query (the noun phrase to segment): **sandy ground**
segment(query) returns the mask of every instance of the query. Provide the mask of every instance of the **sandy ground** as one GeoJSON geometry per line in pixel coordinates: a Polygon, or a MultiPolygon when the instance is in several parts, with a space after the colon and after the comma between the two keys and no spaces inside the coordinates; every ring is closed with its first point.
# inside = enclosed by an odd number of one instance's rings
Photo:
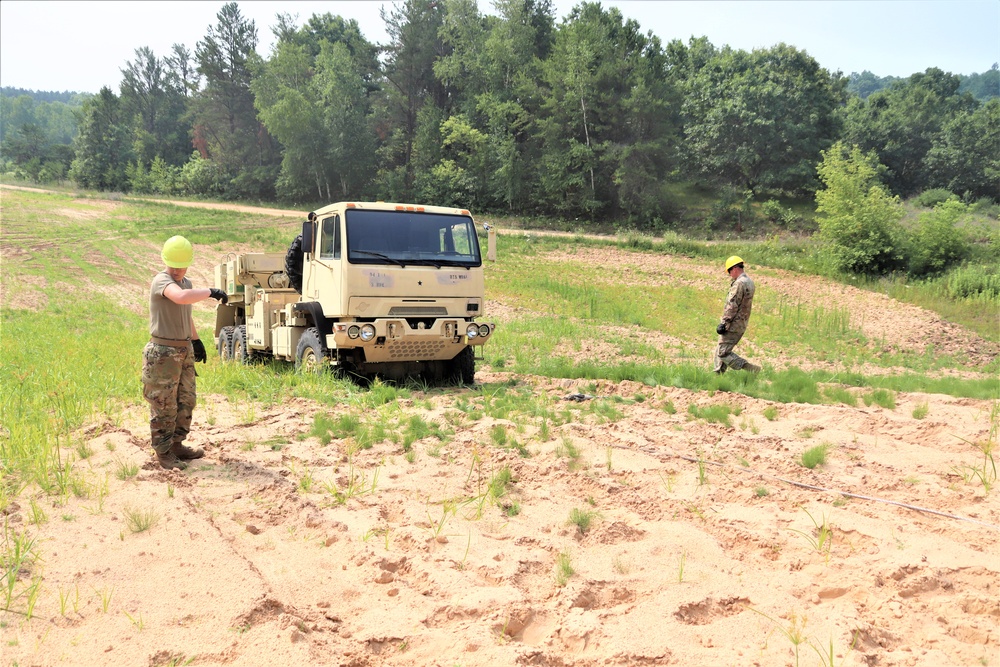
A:
{"type": "MultiPolygon", "coordinates": [[[[33,534],[39,559],[16,574],[18,590],[42,576],[32,616],[0,612],[0,665],[343,665],[347,666],[640,665],[922,665],[1000,665],[1000,488],[986,490],[974,471],[989,466],[978,446],[997,442],[991,402],[923,394],[898,394],[895,407],[777,404],[744,396],[624,383],[579,383],[480,369],[475,378],[489,393],[463,387],[417,393],[393,406],[392,422],[416,414],[448,435],[413,442],[411,461],[391,439],[352,453],[351,441],[307,436],[316,414],[345,415],[352,409],[293,398],[269,408],[202,394],[190,443],[206,447],[208,455],[184,472],[160,470],[150,455],[146,411],[137,407],[85,426],[65,454],[78,457],[79,489],[62,500],[23,492],[3,517],[13,531],[33,534]],[[501,388],[530,395],[564,416],[556,426],[514,413],[505,418],[487,416],[483,403],[501,388]],[[729,426],[691,417],[690,405],[738,408],[729,426]],[[826,463],[810,470],[798,464],[802,451],[823,443],[831,446],[826,463]],[[490,479],[509,468],[512,480],[500,498],[487,493],[490,479]],[[153,525],[138,533],[130,519],[145,515],[153,525]],[[574,512],[591,520],[586,531],[569,520],[574,512]],[[139,473],[123,480],[116,474],[130,463],[139,473]],[[500,433],[524,451],[495,445],[500,433]]],[[[979,360],[996,354],[996,347],[922,310],[823,281],[796,281],[772,271],[754,275],[760,289],[811,290],[847,307],[865,328],[913,323],[915,343],[950,344],[979,360]]],[[[718,282],[717,272],[685,260],[588,249],[600,260],[637,271],[637,281],[680,278],[718,282]]],[[[507,316],[503,304],[493,304],[498,321],[507,316]]],[[[598,342],[579,353],[602,353],[598,342]]]]}
{"type": "MultiPolygon", "coordinates": [[[[587,386],[480,370],[481,383],[511,382],[574,416],[545,437],[531,424],[477,416],[479,399],[470,389],[450,389],[400,402],[400,410],[455,428],[445,443],[432,436],[415,443],[412,463],[388,440],[346,458],[346,442],[301,438],[323,407],[298,398],[254,415],[218,396],[205,396],[191,441],[208,448],[208,456],[186,472],[160,471],[147,452],[144,412],[129,412],[121,424],[95,423],[80,435],[94,453],[76,465],[94,488],[89,498],[72,496],[60,507],[40,498],[49,520],[36,528],[41,561],[21,577],[45,577],[30,623],[8,613],[1,633],[5,664],[32,665],[522,665],[795,665],[793,638],[801,631],[799,665],[819,665],[831,648],[836,665],[996,665],[1000,643],[1000,501],[961,474],[983,458],[970,444],[988,439],[989,404],[934,395],[899,395],[897,408],[779,405],[773,422],[764,416],[768,401],[624,383],[587,386]],[[689,418],[688,404],[740,406],[731,427],[689,418]],[[810,471],[796,462],[803,449],[824,442],[833,445],[827,463],[810,471]],[[495,500],[484,494],[490,478],[505,467],[513,474],[507,495],[495,500]],[[616,395],[622,418],[604,422],[589,407],[616,395]],[[530,456],[491,445],[498,425],[525,447],[530,456]],[[145,532],[131,532],[128,513],[155,512],[157,522],[145,532]],[[573,509],[593,516],[587,532],[568,522],[573,509]],[[125,461],[141,467],[137,476],[124,482],[114,474],[125,461]],[[459,397],[471,401],[468,417],[451,408],[459,397]],[[567,559],[573,573],[560,582],[559,557],[567,559]],[[564,400],[580,389],[596,397],[582,402],[564,400]],[[911,411],[925,402],[929,414],[917,421],[911,411]],[[814,521],[830,527],[823,544],[814,521]],[[800,484],[880,499],[870,501],[800,484]]],[[[23,495],[7,519],[22,526],[32,511],[23,495]]]]}

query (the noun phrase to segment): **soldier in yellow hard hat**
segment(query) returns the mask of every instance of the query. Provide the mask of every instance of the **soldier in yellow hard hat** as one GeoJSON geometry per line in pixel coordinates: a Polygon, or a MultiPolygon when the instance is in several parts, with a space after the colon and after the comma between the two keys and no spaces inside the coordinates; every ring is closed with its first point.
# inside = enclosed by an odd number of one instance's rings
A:
{"type": "Polygon", "coordinates": [[[189,432],[196,395],[194,362],[207,362],[207,353],[195,327],[192,315],[192,304],[210,298],[227,303],[227,294],[216,288],[194,289],[186,273],[193,259],[193,245],[183,236],[173,236],[165,242],[161,254],[165,269],[154,276],[151,284],[149,300],[151,341],[144,347],[142,377],[145,398],[150,404],[151,443],[161,467],[168,469],[185,469],[188,460],[204,456],[203,448],[192,448],[182,444],[189,432]]]}
{"type": "Polygon", "coordinates": [[[717,347],[714,354],[714,369],[716,373],[724,373],[727,368],[740,369],[752,372],[759,372],[761,367],[747,361],[733,352],[734,347],[741,339],[747,328],[750,317],[755,289],[754,283],[746,273],[743,259],[735,255],[729,257],[725,263],[725,268],[731,279],[731,284],[722,318],[716,329],[719,336],[717,347]]]}

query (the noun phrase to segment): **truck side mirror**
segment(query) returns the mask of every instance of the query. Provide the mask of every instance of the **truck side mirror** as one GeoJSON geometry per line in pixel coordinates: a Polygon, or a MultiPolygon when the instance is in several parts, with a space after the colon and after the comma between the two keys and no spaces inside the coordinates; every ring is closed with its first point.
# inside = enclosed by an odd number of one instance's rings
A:
{"type": "Polygon", "coordinates": [[[314,246],[315,224],[310,221],[304,221],[302,224],[302,248],[304,253],[311,254],[314,252],[314,246]]]}
{"type": "Polygon", "coordinates": [[[497,233],[495,227],[488,224],[484,224],[487,234],[488,245],[487,246],[487,260],[495,262],[497,257],[497,233]]]}

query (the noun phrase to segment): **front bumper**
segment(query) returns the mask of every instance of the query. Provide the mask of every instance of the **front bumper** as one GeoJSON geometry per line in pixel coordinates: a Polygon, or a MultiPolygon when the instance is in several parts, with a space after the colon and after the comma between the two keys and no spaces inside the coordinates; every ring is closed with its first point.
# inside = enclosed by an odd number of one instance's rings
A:
{"type": "Polygon", "coordinates": [[[333,333],[327,336],[327,348],[332,349],[363,349],[366,361],[371,363],[413,361],[451,360],[466,346],[481,346],[490,340],[495,329],[495,323],[476,323],[460,318],[440,318],[427,325],[422,322],[414,329],[404,318],[379,318],[369,322],[339,322],[334,324],[333,333]],[[481,331],[488,329],[486,335],[468,336],[468,328],[473,324],[481,331]],[[371,337],[365,341],[361,333],[371,337]]]}

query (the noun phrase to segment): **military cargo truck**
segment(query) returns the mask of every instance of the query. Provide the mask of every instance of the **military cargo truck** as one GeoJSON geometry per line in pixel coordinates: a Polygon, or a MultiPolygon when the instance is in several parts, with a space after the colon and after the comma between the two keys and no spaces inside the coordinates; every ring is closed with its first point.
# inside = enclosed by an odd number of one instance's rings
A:
{"type": "MultiPolygon", "coordinates": [[[[377,202],[339,202],[317,210],[315,221],[307,221],[286,253],[245,253],[230,258],[215,267],[215,286],[225,291],[230,299],[217,307],[215,333],[219,356],[244,363],[267,358],[293,361],[297,366],[320,370],[328,368],[363,378],[381,377],[396,380],[419,374],[432,381],[474,383],[476,352],[494,335],[495,323],[477,321],[484,313],[484,271],[476,225],[468,210],[377,202]]],[[[490,256],[495,256],[495,235],[490,232],[490,256]]]]}

